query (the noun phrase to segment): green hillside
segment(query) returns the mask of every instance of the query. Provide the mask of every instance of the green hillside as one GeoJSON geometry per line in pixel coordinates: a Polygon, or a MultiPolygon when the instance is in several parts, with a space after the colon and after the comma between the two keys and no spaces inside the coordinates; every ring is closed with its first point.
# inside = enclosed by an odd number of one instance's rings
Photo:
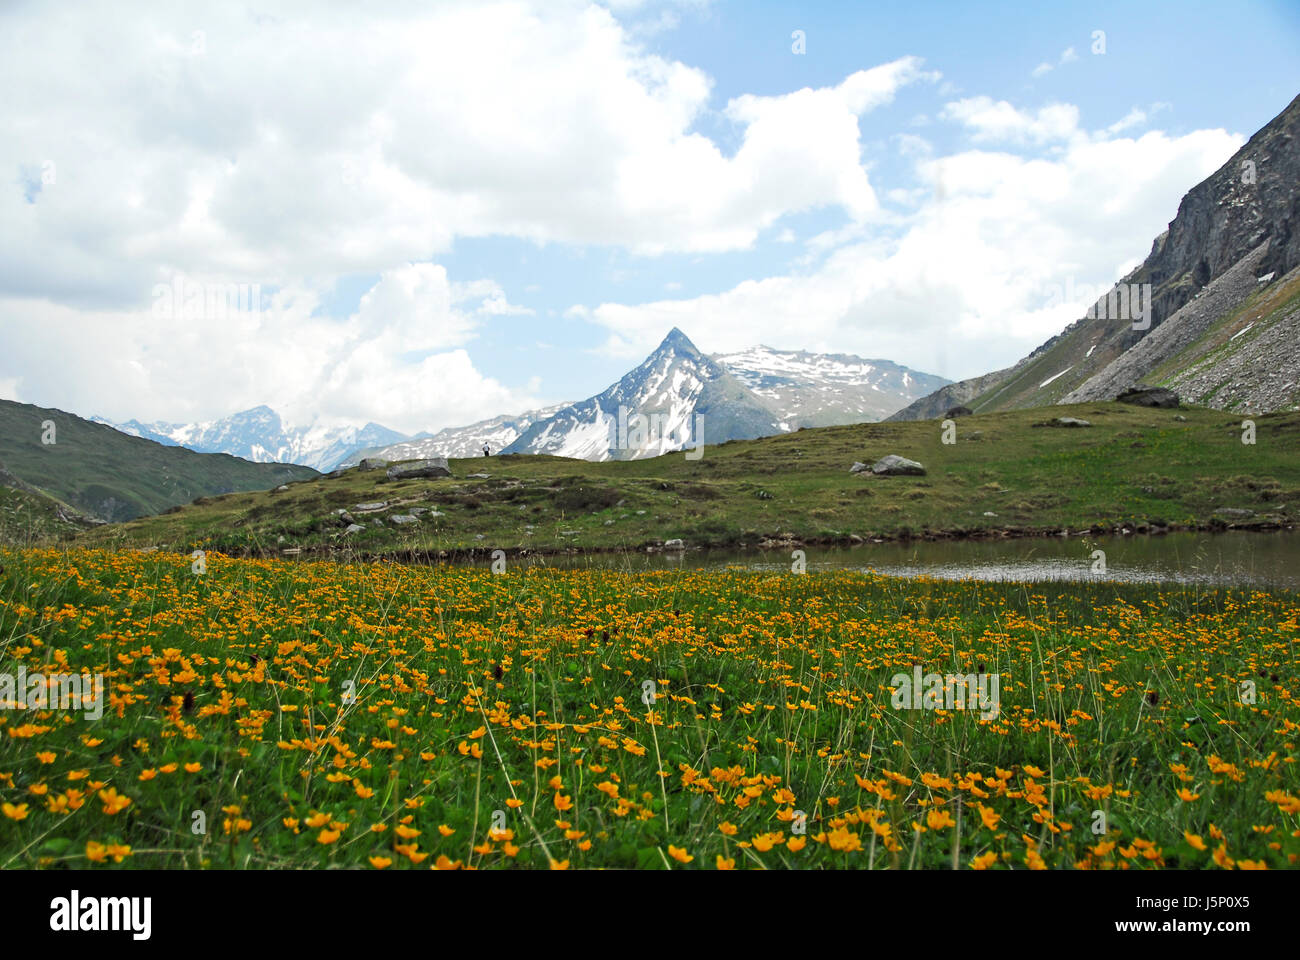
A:
{"type": "Polygon", "coordinates": [[[982,536],[1084,529],[1290,525],[1300,511],[1300,413],[1257,417],[1255,445],[1242,444],[1241,418],[1208,409],[1150,410],[1109,402],[972,416],[956,420],[956,443],[943,444],[940,421],[862,424],[802,430],[791,434],[708,447],[695,462],[678,453],[648,460],[599,463],[526,455],[449,461],[454,477],[388,482],[383,470],[348,472],[289,485],[288,491],[233,494],[203,500],[165,515],[87,532],[78,539],[88,545],[151,546],[274,553],[285,550],[371,556],[479,550],[645,549],[677,537],[691,546],[757,545],[765,540],[850,541],[855,537],[982,536]],[[848,472],[855,460],[869,464],[890,453],[921,461],[927,476],[882,477],[848,472]],[[1035,426],[1062,415],[1088,419],[1093,427],[1071,429],[1035,426]],[[344,509],[365,528],[345,534],[344,509]],[[415,511],[418,521],[399,524],[390,518],[415,511]],[[386,506],[365,513],[357,506],[380,501],[386,506]]]}
{"type": "Polygon", "coordinates": [[[318,476],[315,470],[300,466],[254,463],[225,454],[205,454],[134,437],[59,410],[0,400],[0,461],[16,478],[90,515],[107,520],[125,520],[154,514],[201,496],[269,488],[289,481],[318,476]],[[54,422],[53,444],[42,443],[46,421],[54,422]]]}

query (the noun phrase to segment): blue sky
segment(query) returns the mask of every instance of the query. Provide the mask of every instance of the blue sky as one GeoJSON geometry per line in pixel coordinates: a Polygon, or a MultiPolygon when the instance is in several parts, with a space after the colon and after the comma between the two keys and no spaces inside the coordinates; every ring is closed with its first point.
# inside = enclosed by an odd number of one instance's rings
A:
{"type": "Polygon", "coordinates": [[[676,323],[706,352],[757,344],[883,357],[956,379],[1011,363],[1082,313],[1046,307],[1054,285],[1105,285],[1142,258],[1185,194],[1300,92],[1300,14],[1293,3],[1060,4],[635,2],[518,3],[391,8],[362,26],[332,7],[268,4],[272,17],[142,5],[103,25],[29,5],[0,15],[3,81],[18,94],[1,112],[15,136],[2,150],[11,171],[0,309],[0,396],[122,418],[202,420],[267,401],[293,420],[374,420],[412,432],[594,394],[627,371],[676,323]],[[259,318],[185,324],[151,311],[150,291],[179,274],[209,285],[255,281],[274,302],[259,318]],[[58,175],[34,191],[34,177],[49,165],[58,175]],[[806,53],[792,53],[792,31],[803,30],[806,53]]]}

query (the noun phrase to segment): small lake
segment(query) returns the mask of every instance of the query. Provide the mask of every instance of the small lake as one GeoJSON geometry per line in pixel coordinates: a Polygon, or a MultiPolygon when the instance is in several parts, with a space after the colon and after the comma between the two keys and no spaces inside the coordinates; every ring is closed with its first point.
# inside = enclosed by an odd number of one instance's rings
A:
{"type": "MultiPolygon", "coordinates": [[[[1044,582],[1107,580],[1129,582],[1201,584],[1208,586],[1249,586],[1300,589],[1300,531],[1255,532],[1231,531],[1219,533],[1181,532],[1155,536],[1052,537],[978,541],[915,541],[908,543],[871,543],[850,547],[802,546],[808,571],[856,570],[903,577],[927,576],[944,579],[1044,582]],[[1099,568],[1095,551],[1104,552],[1104,573],[1099,568]]],[[[511,559],[511,563],[573,569],[664,570],[736,567],[758,571],[784,572],[792,570],[790,550],[690,550],[683,552],[568,555],[511,559]]]]}

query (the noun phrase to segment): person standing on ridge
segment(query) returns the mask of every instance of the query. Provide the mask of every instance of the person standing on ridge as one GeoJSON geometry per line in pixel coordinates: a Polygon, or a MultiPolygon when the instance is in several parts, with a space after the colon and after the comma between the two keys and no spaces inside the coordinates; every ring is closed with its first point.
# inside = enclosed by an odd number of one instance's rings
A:
{"type": "Polygon", "coordinates": [[[489,445],[485,443],[482,448],[484,457],[490,457],[490,449],[489,445]]]}

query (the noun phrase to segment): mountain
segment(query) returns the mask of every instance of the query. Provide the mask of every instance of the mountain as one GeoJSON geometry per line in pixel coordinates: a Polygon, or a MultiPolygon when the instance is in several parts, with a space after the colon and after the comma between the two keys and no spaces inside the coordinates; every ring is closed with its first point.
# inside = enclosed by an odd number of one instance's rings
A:
{"type": "Polygon", "coordinates": [[[4,463],[7,488],[40,493],[103,520],[124,520],[157,513],[204,496],[269,488],[318,475],[312,468],[280,464],[255,463],[222,453],[200,453],[124,433],[108,425],[97,423],[60,411],[0,399],[0,461],[4,463]],[[47,433],[46,421],[53,421],[53,435],[47,433]]]}
{"type": "Polygon", "coordinates": [[[134,419],[118,424],[96,416],[93,421],[111,426],[125,433],[171,446],[182,446],[198,452],[225,453],[255,462],[291,463],[309,466],[321,471],[331,470],[358,448],[384,445],[406,440],[407,436],[372,422],[361,428],[343,425],[316,424],[305,428],[286,428],[277,413],[264,404],[222,419],[190,424],[158,422],[144,424],[134,419]]]}
{"type": "Polygon", "coordinates": [[[702,441],[707,445],[780,433],[786,429],[777,412],[722,364],[704,355],[675,327],[645,361],[599,395],[565,406],[550,416],[533,424],[501,453],[541,453],[596,461],[634,459],[655,456],[693,444],[697,440],[696,425],[700,425],[702,441]]]}
{"type": "Polygon", "coordinates": [[[841,354],[820,354],[803,351],[785,351],[760,346],[743,351],[711,355],[742,383],[768,403],[791,428],[838,425],[857,422],[881,420],[904,405],[950,383],[945,378],[915,371],[887,360],[867,359],[841,354]]]}
{"type": "Polygon", "coordinates": [[[957,406],[967,406],[979,395],[1006,377],[1012,368],[957,382],[950,383],[914,401],[906,407],[883,419],[887,422],[941,418],[949,410],[957,406]]]}
{"type": "Polygon", "coordinates": [[[517,415],[504,415],[477,422],[463,427],[446,428],[434,434],[417,436],[400,442],[354,450],[340,462],[338,466],[352,466],[369,456],[397,461],[432,457],[465,458],[479,456],[485,443],[495,452],[502,451],[534,423],[548,418],[569,404],[563,403],[517,415]]]}
{"type": "MultiPolygon", "coordinates": [[[[772,432],[880,419],[910,401],[948,382],[942,378],[914,371],[889,361],[759,347],[705,358],[679,330],[674,330],[651,358],[604,394],[579,404],[563,403],[517,415],[501,416],[388,445],[354,450],[339,465],[352,465],[369,456],[395,460],[440,456],[459,458],[479,456],[484,442],[495,452],[526,452],[515,443],[533,427],[574,408],[548,426],[544,440],[536,432],[526,442],[528,452],[547,452],[592,459],[638,458],[683,445],[676,442],[614,456],[619,440],[618,407],[621,403],[629,412],[662,412],[666,417],[664,429],[677,437],[678,428],[688,422],[702,396],[713,417],[732,418],[739,435],[749,435],[759,422],[772,432]],[[670,367],[674,382],[657,394],[645,385],[658,376],[660,383],[670,367]],[[733,411],[728,395],[741,404],[733,411]],[[654,359],[665,350],[672,356],[654,359]]],[[[623,432],[632,440],[636,424],[630,421],[623,432]]]]}
{"type": "MultiPolygon", "coordinates": [[[[1169,228],[1155,240],[1148,257],[1080,319],[1007,370],[943,389],[951,394],[970,391],[966,405],[979,412],[1108,399],[1138,383],[1169,386],[1187,402],[1225,409],[1264,412],[1296,408],[1300,403],[1300,360],[1294,345],[1300,341],[1300,105],[1299,96],[1213,174],[1186,193],[1169,228]],[[1136,323],[1120,309],[1120,289],[1149,283],[1148,314],[1136,323]]],[[[939,403],[916,403],[890,419],[912,419],[933,414],[939,403]]]]}

